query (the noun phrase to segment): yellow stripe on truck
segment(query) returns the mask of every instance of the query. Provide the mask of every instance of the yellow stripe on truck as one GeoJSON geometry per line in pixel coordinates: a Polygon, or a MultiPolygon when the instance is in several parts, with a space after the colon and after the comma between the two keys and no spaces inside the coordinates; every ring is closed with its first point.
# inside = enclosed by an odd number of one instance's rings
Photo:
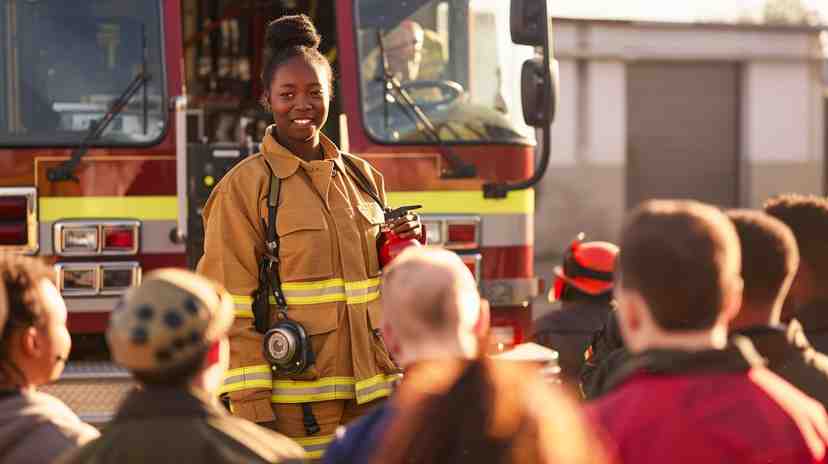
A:
{"type": "Polygon", "coordinates": [[[176,220],[178,208],[176,196],[90,196],[88,197],[40,197],[39,202],[39,209],[40,221],[54,221],[66,218],[132,218],[142,220],[176,220]]]}
{"type": "Polygon", "coordinates": [[[466,191],[405,191],[387,192],[387,199],[390,207],[398,207],[404,205],[420,204],[424,207],[416,212],[430,214],[484,214],[488,215],[501,214],[532,214],[534,210],[534,189],[526,189],[511,192],[503,199],[484,198],[482,190],[466,191]]]}

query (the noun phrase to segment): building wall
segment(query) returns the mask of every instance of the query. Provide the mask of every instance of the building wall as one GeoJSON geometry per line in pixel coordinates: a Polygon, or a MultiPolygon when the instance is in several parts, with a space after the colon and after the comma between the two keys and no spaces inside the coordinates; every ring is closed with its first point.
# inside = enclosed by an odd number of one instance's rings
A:
{"type": "Polygon", "coordinates": [[[549,170],[538,186],[535,223],[536,255],[540,258],[560,254],[578,232],[585,232],[589,239],[616,240],[625,210],[627,127],[626,64],[638,60],[681,61],[726,61],[740,63],[742,68],[740,149],[741,169],[739,176],[740,206],[759,207],[768,196],[782,192],[823,193],[824,151],[824,122],[821,74],[822,53],[817,32],[809,29],[773,29],[575,20],[561,20],[554,23],[556,55],[560,63],[560,99],[552,133],[552,156],[549,170]]]}

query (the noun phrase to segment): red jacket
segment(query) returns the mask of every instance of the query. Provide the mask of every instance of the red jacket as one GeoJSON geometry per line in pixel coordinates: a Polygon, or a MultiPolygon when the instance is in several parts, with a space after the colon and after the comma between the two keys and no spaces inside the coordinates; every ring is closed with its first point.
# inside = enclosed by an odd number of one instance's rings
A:
{"type": "Polygon", "coordinates": [[[826,444],[828,440],[828,419],[824,407],[760,365],[762,361],[743,339],[726,350],[714,350],[695,353],[668,351],[652,351],[636,356],[618,370],[617,388],[588,407],[594,422],[604,429],[614,447],[618,463],[685,463],[724,464],[813,463],[826,462],[826,444]]]}

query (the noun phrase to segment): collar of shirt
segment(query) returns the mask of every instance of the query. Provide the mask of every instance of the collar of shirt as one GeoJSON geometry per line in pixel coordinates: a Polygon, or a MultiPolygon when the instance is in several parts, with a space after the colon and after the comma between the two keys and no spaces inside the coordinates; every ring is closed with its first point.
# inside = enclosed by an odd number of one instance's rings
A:
{"type": "MultiPolygon", "coordinates": [[[[300,166],[307,171],[311,168],[311,163],[303,160],[294,154],[285,147],[278,143],[276,139],[271,134],[275,127],[272,125],[267,128],[263,141],[261,150],[267,163],[272,171],[278,178],[283,179],[292,176],[300,166]]],[[[334,143],[328,138],[324,134],[320,133],[320,141],[324,155],[324,160],[332,160],[336,167],[340,172],[344,172],[345,167],[338,149],[334,143]]]]}

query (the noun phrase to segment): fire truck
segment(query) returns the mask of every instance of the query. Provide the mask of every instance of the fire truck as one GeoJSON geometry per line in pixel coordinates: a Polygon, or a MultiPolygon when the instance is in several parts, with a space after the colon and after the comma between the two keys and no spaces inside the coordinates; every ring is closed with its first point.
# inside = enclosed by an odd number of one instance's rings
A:
{"type": "Polygon", "coordinates": [[[39,256],[53,265],[68,309],[74,349],[61,381],[47,389],[64,399],[89,422],[106,422],[119,398],[132,385],[128,374],[110,363],[104,337],[109,314],[127,289],[140,283],[142,274],[165,266],[194,267],[204,239],[200,211],[210,192],[228,169],[254,151],[270,118],[259,103],[261,56],[267,22],[284,14],[307,13],[323,35],[321,50],[335,67],[336,86],[326,133],[343,149],[370,161],[383,175],[391,206],[420,204],[430,243],[457,251],[477,278],[492,311],[492,341],[501,350],[526,340],[531,322],[531,303],[540,288],[533,271],[533,185],[543,175],[550,152],[549,133],[556,99],[556,64],[552,54],[546,0],[512,0],[510,4],[493,0],[77,0],[4,0],[0,15],[0,211],[0,250],[39,256]],[[511,113],[504,100],[504,87],[519,85],[520,100],[511,113]],[[411,44],[391,43],[396,31],[403,27],[416,28],[411,44]],[[508,62],[517,43],[530,53],[522,68],[508,62]],[[401,79],[391,69],[400,65],[401,48],[412,52],[402,63],[412,73],[401,79]],[[536,150],[534,127],[542,137],[536,150]]]}

